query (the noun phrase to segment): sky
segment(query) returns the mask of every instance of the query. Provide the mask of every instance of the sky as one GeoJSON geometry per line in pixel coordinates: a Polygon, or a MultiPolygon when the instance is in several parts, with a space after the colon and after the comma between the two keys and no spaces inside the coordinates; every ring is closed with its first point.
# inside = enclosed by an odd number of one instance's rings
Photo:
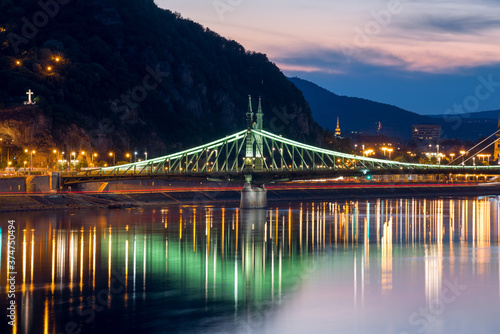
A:
{"type": "Polygon", "coordinates": [[[180,13],[184,17],[195,21],[227,38],[235,40],[249,50],[264,53],[289,77],[296,76],[313,82],[339,95],[354,96],[394,105],[421,114],[446,114],[500,109],[500,0],[447,0],[389,0],[188,0],[155,0],[158,6],[180,13]]]}

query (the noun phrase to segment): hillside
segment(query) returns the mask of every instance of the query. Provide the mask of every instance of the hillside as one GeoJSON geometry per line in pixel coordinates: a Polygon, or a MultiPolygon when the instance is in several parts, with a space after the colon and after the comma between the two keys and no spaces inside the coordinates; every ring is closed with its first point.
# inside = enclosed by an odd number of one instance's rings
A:
{"type": "MultiPolygon", "coordinates": [[[[182,18],[179,14],[158,8],[152,0],[100,0],[72,1],[49,12],[47,22],[37,22],[41,27],[29,26],[38,13],[48,11],[32,0],[19,2],[0,1],[0,111],[20,107],[27,98],[25,94],[30,88],[35,94],[36,112],[44,114],[55,146],[61,150],[95,150],[104,154],[110,149],[118,153],[134,150],[147,150],[153,157],[209,141],[244,128],[249,93],[253,96],[256,109],[258,96],[262,96],[266,128],[270,128],[270,121],[278,111],[286,111],[287,117],[282,134],[300,141],[318,143],[322,130],[313,119],[308,105],[301,93],[264,54],[247,51],[237,42],[226,39],[194,22],[182,18]]],[[[23,135],[12,130],[10,135],[18,147],[30,144],[23,135]]]]}
{"type": "MultiPolygon", "coordinates": [[[[481,119],[486,120],[486,119],[498,121],[500,112],[500,110],[493,110],[489,111],[484,111],[471,113],[457,114],[462,116],[464,118],[477,119],[481,119]]],[[[446,117],[446,115],[440,114],[436,115],[430,115],[430,117],[437,118],[442,118],[446,117]]]]}
{"type": "Polygon", "coordinates": [[[315,120],[323,127],[331,130],[335,130],[337,115],[340,119],[340,127],[344,134],[348,134],[352,132],[360,132],[370,134],[379,133],[391,136],[395,136],[408,141],[411,137],[411,125],[416,124],[438,124],[442,125],[443,138],[458,138],[464,140],[474,140],[488,136],[496,130],[498,117],[498,112],[481,113],[466,115],[446,115],[424,116],[393,106],[364,99],[337,95],[311,82],[298,78],[289,78],[303,93],[311,108],[315,120]],[[496,118],[485,117],[496,113],[496,118]],[[378,129],[380,121],[382,128],[378,129]]]}

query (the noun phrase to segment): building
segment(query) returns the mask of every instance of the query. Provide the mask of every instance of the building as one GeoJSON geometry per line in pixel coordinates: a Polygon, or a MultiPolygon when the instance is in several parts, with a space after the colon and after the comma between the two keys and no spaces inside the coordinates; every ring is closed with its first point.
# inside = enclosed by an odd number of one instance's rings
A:
{"type": "Polygon", "coordinates": [[[441,137],[441,125],[431,124],[418,124],[412,126],[412,141],[419,145],[426,144],[424,145],[435,144],[439,144],[441,137]]]}
{"type": "Polygon", "coordinates": [[[497,161],[500,165],[500,115],[499,113],[498,130],[496,136],[497,137],[496,141],[494,145],[494,152],[493,159],[497,161]]]}

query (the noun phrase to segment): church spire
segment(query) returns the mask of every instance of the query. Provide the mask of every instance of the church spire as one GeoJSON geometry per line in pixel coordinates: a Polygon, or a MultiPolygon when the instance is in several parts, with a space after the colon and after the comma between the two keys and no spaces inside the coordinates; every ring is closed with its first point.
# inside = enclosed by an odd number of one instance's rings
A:
{"type": "Polygon", "coordinates": [[[340,137],[341,135],[341,130],[339,124],[339,117],[337,117],[337,126],[335,130],[335,135],[336,137],[340,137]]]}
{"type": "Polygon", "coordinates": [[[247,120],[247,128],[248,130],[252,129],[253,125],[253,117],[252,102],[251,96],[249,94],[249,99],[248,110],[246,114],[247,120]]]}
{"type": "Polygon", "coordinates": [[[257,110],[256,119],[256,129],[261,130],[263,129],[263,117],[261,101],[261,97],[259,97],[258,112],[257,110]]]}

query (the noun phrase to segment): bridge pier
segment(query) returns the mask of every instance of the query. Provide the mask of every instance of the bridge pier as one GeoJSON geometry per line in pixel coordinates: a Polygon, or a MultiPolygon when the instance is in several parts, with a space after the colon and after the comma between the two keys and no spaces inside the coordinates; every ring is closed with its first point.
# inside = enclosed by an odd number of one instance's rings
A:
{"type": "Polygon", "coordinates": [[[253,186],[249,183],[245,183],[245,185],[241,191],[241,195],[240,206],[241,209],[256,209],[267,208],[267,191],[263,185],[259,186],[253,186]]]}

